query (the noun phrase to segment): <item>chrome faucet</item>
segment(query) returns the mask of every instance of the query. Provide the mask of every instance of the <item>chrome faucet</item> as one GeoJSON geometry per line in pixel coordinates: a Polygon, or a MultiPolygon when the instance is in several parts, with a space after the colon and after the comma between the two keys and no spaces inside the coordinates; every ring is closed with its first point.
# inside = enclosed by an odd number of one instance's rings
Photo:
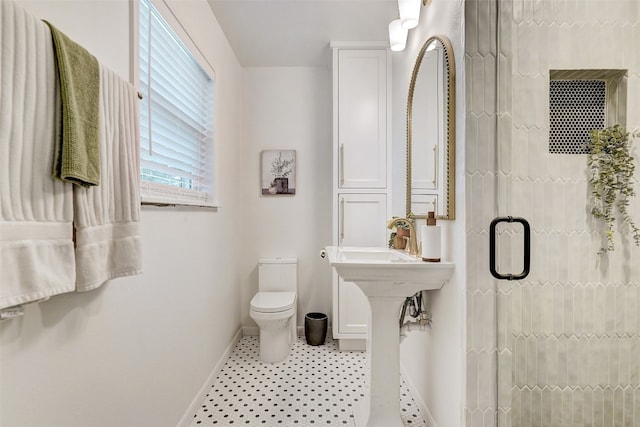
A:
{"type": "Polygon", "coordinates": [[[398,217],[400,218],[395,218],[389,221],[387,224],[388,229],[391,229],[399,223],[403,223],[407,224],[409,228],[410,234],[408,242],[409,248],[409,254],[414,256],[418,255],[417,238],[415,228],[411,220],[406,218],[398,217]]]}

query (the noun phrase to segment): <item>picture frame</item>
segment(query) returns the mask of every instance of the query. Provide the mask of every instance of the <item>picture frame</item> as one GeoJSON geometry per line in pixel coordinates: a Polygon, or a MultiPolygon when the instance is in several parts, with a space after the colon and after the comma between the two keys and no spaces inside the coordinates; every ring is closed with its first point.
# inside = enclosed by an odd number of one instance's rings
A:
{"type": "Polygon", "coordinates": [[[296,150],[261,150],[261,194],[266,196],[289,195],[295,195],[296,191],[296,150]]]}

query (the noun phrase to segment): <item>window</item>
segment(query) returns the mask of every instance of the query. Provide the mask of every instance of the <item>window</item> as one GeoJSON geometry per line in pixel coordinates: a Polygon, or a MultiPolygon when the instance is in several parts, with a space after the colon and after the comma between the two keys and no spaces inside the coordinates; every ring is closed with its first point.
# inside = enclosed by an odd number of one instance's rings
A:
{"type": "Polygon", "coordinates": [[[140,104],[141,190],[143,201],[193,205],[213,205],[213,111],[214,87],[213,72],[207,72],[166,21],[150,0],[139,0],[139,70],[140,90],[144,96],[140,104]]]}

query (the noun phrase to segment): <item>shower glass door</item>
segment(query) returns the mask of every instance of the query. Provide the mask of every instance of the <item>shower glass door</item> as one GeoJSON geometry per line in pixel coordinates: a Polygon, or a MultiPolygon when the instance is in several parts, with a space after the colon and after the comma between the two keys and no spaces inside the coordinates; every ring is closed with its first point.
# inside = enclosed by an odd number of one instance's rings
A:
{"type": "MultiPolygon", "coordinates": [[[[614,125],[613,119],[631,129],[640,128],[640,6],[639,1],[492,0],[490,19],[495,25],[496,78],[495,217],[522,217],[530,223],[531,267],[528,276],[520,280],[496,280],[498,421],[500,427],[571,426],[640,427],[640,252],[624,228],[615,226],[615,250],[606,255],[597,255],[602,243],[601,229],[590,214],[590,192],[583,144],[589,140],[585,129],[614,125]],[[584,109],[602,108],[603,123],[584,109]],[[616,71],[620,77],[615,84],[603,70],[616,71]],[[553,86],[554,76],[558,77],[560,90],[553,86]],[[603,94],[592,94],[602,86],[605,81],[603,94]]],[[[496,271],[506,274],[523,272],[525,231],[521,223],[504,221],[496,225],[496,271]]],[[[636,222],[640,221],[640,202],[634,199],[629,209],[636,222]]]]}

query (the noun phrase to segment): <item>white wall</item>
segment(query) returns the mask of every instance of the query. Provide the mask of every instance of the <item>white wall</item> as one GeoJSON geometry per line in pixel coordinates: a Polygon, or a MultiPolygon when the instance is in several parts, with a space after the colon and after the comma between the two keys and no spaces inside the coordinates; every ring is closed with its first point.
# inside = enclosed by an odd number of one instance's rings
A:
{"type": "Polygon", "coordinates": [[[407,378],[439,427],[452,427],[464,425],[462,419],[464,404],[463,400],[465,383],[464,353],[466,311],[465,306],[465,280],[466,272],[464,156],[465,152],[464,99],[464,49],[463,30],[464,0],[433,0],[430,6],[422,8],[419,26],[410,31],[406,50],[392,53],[393,71],[393,215],[405,216],[406,103],[412,70],[418,53],[425,41],[430,37],[438,34],[447,36],[453,45],[456,68],[456,216],[455,221],[439,221],[443,234],[443,259],[456,262],[456,269],[450,281],[439,291],[430,292],[430,306],[434,323],[424,332],[411,332],[401,344],[401,363],[407,378]]]}
{"type": "MultiPolygon", "coordinates": [[[[205,0],[194,0],[188,2],[172,1],[170,6],[215,68],[217,105],[216,148],[220,197],[223,207],[217,210],[143,207],[141,216],[144,274],[113,281],[90,293],[61,295],[41,304],[28,306],[24,317],[1,323],[0,330],[0,426],[34,426],[175,426],[220,358],[240,326],[240,284],[237,257],[242,247],[237,231],[242,226],[238,174],[242,165],[240,131],[241,127],[242,71],[205,0]]],[[[33,14],[49,20],[96,55],[99,60],[127,78],[130,67],[130,6],[128,1],[45,0],[41,1],[18,1],[33,14]]]]}
{"type": "Polygon", "coordinates": [[[244,140],[242,173],[245,177],[241,188],[243,212],[243,243],[241,263],[242,325],[256,326],[249,316],[249,304],[258,287],[257,262],[259,258],[280,257],[298,257],[298,325],[303,326],[305,312],[318,311],[331,315],[331,270],[327,262],[319,257],[320,248],[331,243],[331,188],[332,184],[331,165],[332,148],[331,135],[331,80],[328,68],[286,67],[258,67],[244,69],[244,140]],[[297,155],[295,196],[262,196],[260,188],[260,152],[265,149],[294,149],[297,155]]]}

